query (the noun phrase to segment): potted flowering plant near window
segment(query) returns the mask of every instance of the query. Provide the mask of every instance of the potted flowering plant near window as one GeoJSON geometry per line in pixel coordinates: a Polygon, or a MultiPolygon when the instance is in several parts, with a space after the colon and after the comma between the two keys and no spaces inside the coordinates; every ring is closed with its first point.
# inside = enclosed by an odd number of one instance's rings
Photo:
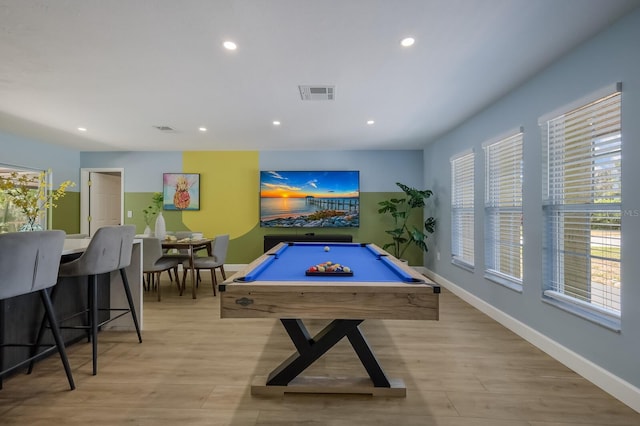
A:
{"type": "Polygon", "coordinates": [[[46,210],[57,206],[56,202],[66,194],[66,189],[75,185],[72,181],[65,181],[60,184],[58,188],[54,190],[47,182],[47,175],[44,171],[36,175],[21,174],[17,172],[13,172],[8,175],[0,176],[0,188],[9,199],[14,206],[25,216],[26,222],[20,227],[19,231],[34,231],[43,229],[40,221],[46,210]]]}
{"type": "Polygon", "coordinates": [[[385,231],[385,232],[391,236],[392,241],[383,245],[383,250],[389,250],[396,258],[401,259],[407,249],[411,246],[416,246],[425,252],[429,251],[426,244],[427,233],[431,234],[435,231],[436,220],[432,217],[427,218],[423,224],[423,229],[419,229],[414,226],[409,226],[408,222],[414,211],[422,212],[427,200],[432,194],[432,190],[419,190],[400,183],[395,183],[405,193],[405,197],[399,198],[393,198],[379,202],[380,207],[377,213],[390,215],[393,221],[393,228],[385,231]]]}

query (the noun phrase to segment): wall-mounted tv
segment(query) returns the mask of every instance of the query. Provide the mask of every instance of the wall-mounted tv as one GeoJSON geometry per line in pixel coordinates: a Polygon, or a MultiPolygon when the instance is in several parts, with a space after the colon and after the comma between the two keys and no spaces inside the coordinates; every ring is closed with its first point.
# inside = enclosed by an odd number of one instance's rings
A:
{"type": "Polygon", "coordinates": [[[292,171],[266,170],[260,172],[260,227],[281,228],[350,228],[359,227],[359,171],[292,171]]]}

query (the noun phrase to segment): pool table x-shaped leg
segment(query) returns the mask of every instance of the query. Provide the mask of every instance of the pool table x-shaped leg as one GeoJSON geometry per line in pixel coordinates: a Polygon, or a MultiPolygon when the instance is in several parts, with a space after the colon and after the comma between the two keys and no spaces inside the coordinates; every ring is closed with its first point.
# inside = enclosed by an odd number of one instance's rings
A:
{"type": "Polygon", "coordinates": [[[281,319],[281,321],[297,350],[296,352],[271,372],[267,380],[266,385],[285,386],[343,338],[347,337],[370,377],[375,387],[390,387],[390,383],[358,326],[364,320],[344,319],[335,319],[311,339],[310,335],[301,319],[281,319]]]}

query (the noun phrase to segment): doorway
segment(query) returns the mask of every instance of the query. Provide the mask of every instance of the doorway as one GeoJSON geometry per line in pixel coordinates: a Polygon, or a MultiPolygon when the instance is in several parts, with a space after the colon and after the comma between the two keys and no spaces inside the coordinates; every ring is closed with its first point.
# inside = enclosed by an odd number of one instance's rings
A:
{"type": "Polygon", "coordinates": [[[81,192],[80,196],[81,210],[81,221],[80,232],[92,236],[99,227],[109,225],[120,225],[124,223],[124,168],[81,168],[81,192]]]}

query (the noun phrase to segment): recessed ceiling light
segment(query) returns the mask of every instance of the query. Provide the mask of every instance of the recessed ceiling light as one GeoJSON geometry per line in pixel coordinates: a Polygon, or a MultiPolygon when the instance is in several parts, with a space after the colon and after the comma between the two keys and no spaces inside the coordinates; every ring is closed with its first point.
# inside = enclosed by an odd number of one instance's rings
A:
{"type": "Polygon", "coordinates": [[[407,37],[401,40],[401,44],[403,47],[407,47],[411,46],[415,43],[415,39],[411,37],[407,37]]]}
{"type": "Polygon", "coordinates": [[[375,124],[375,121],[373,120],[369,120],[365,123],[368,125],[372,125],[375,124]]]}
{"type": "Polygon", "coordinates": [[[278,126],[281,125],[281,122],[276,120],[274,120],[273,123],[274,126],[278,126]]]}
{"type": "Polygon", "coordinates": [[[237,44],[231,41],[225,41],[223,44],[224,47],[228,50],[236,50],[237,48],[237,44]]]}
{"type": "Polygon", "coordinates": [[[202,132],[206,132],[207,130],[207,128],[205,127],[199,127],[199,131],[202,132]]]}
{"type": "Polygon", "coordinates": [[[83,127],[78,127],[77,130],[81,132],[86,132],[87,130],[87,128],[83,127]]]}

